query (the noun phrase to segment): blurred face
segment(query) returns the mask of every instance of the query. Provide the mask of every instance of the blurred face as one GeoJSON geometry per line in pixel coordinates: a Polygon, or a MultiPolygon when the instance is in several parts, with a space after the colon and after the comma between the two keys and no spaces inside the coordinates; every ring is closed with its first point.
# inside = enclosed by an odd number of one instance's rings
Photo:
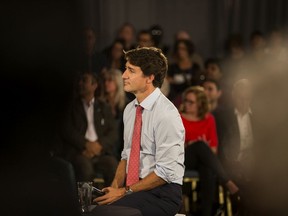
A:
{"type": "Polygon", "coordinates": [[[124,48],[122,44],[120,43],[115,43],[113,47],[111,52],[113,60],[114,59],[119,59],[123,56],[123,52],[124,48]]]}
{"type": "Polygon", "coordinates": [[[89,95],[93,95],[95,91],[97,88],[97,83],[95,82],[93,82],[92,76],[88,74],[83,74],[85,75],[82,75],[80,79],[78,84],[79,86],[79,90],[80,96],[84,97],[85,96],[89,95]]]}
{"type": "Polygon", "coordinates": [[[95,35],[93,31],[89,29],[90,30],[86,30],[84,34],[85,38],[85,42],[86,50],[88,50],[89,51],[94,49],[96,41],[96,39],[95,35]]]}
{"type": "Polygon", "coordinates": [[[151,35],[149,34],[140,34],[138,38],[138,45],[141,47],[150,47],[154,45],[152,39],[151,35]]]}
{"type": "Polygon", "coordinates": [[[257,50],[263,48],[265,45],[265,40],[262,36],[258,35],[257,35],[253,37],[251,41],[251,45],[254,50],[257,50]]]}
{"type": "Polygon", "coordinates": [[[211,103],[216,101],[220,98],[221,94],[221,91],[218,90],[216,84],[212,82],[207,82],[207,81],[203,83],[203,86],[209,102],[211,103]]]}
{"type": "Polygon", "coordinates": [[[185,31],[179,31],[176,36],[176,40],[190,40],[190,35],[185,31]]]}
{"type": "Polygon", "coordinates": [[[117,90],[117,85],[115,81],[116,80],[111,79],[113,78],[108,78],[106,79],[105,80],[105,91],[108,93],[115,93],[117,90]]]}
{"type": "Polygon", "coordinates": [[[211,64],[208,64],[206,68],[207,78],[216,80],[221,79],[219,78],[223,75],[222,74],[218,65],[213,63],[209,63],[211,64]]]}
{"type": "Polygon", "coordinates": [[[191,114],[197,115],[198,113],[197,99],[195,94],[191,92],[192,93],[188,93],[184,99],[183,104],[184,102],[184,109],[186,113],[191,114]]]}
{"type": "Polygon", "coordinates": [[[249,110],[251,103],[251,89],[248,87],[240,89],[238,89],[234,90],[232,94],[235,108],[239,111],[243,113],[249,112],[247,111],[249,110]]]}
{"type": "Polygon", "coordinates": [[[128,61],[126,64],[126,69],[123,74],[122,77],[123,79],[124,89],[126,92],[130,92],[136,95],[136,94],[143,93],[148,89],[148,83],[150,83],[154,80],[150,77],[145,77],[140,67],[133,65],[128,61]]]}
{"type": "Polygon", "coordinates": [[[128,26],[124,26],[121,30],[119,34],[119,37],[123,39],[127,42],[129,42],[133,41],[134,36],[134,32],[132,28],[133,27],[128,26]]]}
{"type": "Polygon", "coordinates": [[[179,43],[177,49],[177,53],[180,59],[181,58],[187,57],[189,56],[188,49],[184,43],[179,43]]]}

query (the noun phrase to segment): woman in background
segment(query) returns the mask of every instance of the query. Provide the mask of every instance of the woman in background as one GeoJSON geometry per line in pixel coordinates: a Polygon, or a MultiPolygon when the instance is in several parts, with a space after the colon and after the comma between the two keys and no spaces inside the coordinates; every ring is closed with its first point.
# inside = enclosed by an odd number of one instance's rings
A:
{"type": "Polygon", "coordinates": [[[184,91],[182,99],[183,103],[180,108],[181,117],[185,128],[185,165],[187,170],[197,170],[199,173],[201,185],[200,192],[202,195],[202,215],[211,216],[214,199],[216,180],[215,173],[221,182],[225,184],[232,195],[239,191],[238,187],[230,180],[219,161],[216,155],[217,153],[217,149],[218,141],[215,121],[213,116],[209,111],[209,103],[203,87],[197,86],[193,87],[190,87],[184,91]]]}
{"type": "Polygon", "coordinates": [[[125,107],[128,102],[125,92],[123,88],[122,72],[116,69],[112,69],[107,71],[105,70],[102,74],[104,82],[104,90],[102,94],[101,99],[110,105],[112,112],[113,115],[118,125],[119,137],[119,141],[116,146],[115,148],[115,152],[118,159],[120,158],[121,151],[123,143],[123,125],[122,118],[123,112],[125,107]]]}

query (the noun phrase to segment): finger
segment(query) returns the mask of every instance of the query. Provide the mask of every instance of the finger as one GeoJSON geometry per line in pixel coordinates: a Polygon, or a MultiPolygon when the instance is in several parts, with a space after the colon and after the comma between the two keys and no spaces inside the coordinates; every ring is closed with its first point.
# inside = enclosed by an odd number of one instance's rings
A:
{"type": "Polygon", "coordinates": [[[97,202],[103,202],[101,201],[105,200],[109,198],[108,194],[105,194],[105,195],[97,197],[97,198],[93,200],[97,202]]]}

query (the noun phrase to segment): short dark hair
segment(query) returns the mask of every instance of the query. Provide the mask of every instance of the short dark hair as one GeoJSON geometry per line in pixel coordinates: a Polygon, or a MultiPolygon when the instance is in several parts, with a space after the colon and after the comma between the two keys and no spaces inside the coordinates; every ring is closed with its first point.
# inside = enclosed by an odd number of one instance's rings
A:
{"type": "Polygon", "coordinates": [[[193,55],[195,48],[193,43],[189,40],[183,39],[179,39],[181,40],[176,40],[175,45],[174,43],[173,54],[177,56],[178,48],[179,44],[183,43],[186,46],[188,54],[191,56],[193,55]]]}
{"type": "Polygon", "coordinates": [[[144,76],[147,76],[154,75],[153,86],[156,87],[161,87],[167,72],[168,68],[168,63],[167,59],[163,53],[162,54],[162,50],[154,47],[140,47],[142,48],[138,48],[130,50],[126,52],[125,53],[125,59],[130,63],[133,65],[140,67],[143,72],[144,76]]]}
{"type": "Polygon", "coordinates": [[[221,86],[219,82],[214,79],[212,79],[206,78],[208,79],[204,79],[204,80],[201,84],[202,87],[204,84],[204,83],[209,82],[215,84],[215,85],[217,89],[217,90],[221,90],[221,86]]]}
{"type": "Polygon", "coordinates": [[[261,31],[257,30],[253,31],[250,35],[250,40],[251,40],[256,37],[264,37],[264,35],[261,31]]]}
{"type": "Polygon", "coordinates": [[[208,58],[205,62],[204,64],[206,69],[207,69],[207,67],[211,64],[216,64],[221,70],[221,66],[220,59],[216,58],[208,58]]]}
{"type": "Polygon", "coordinates": [[[91,76],[92,82],[93,83],[99,84],[99,78],[96,73],[92,73],[94,72],[88,70],[88,72],[86,69],[85,71],[81,71],[80,74],[79,72],[80,78],[85,75],[87,75],[91,76]]]}

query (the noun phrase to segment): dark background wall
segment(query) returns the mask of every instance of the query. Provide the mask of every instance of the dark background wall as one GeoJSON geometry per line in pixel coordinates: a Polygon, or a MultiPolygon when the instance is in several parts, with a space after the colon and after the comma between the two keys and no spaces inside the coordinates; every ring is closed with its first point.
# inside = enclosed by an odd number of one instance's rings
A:
{"type": "Polygon", "coordinates": [[[160,24],[164,30],[164,42],[170,44],[172,43],[175,32],[179,30],[185,30],[190,33],[198,51],[205,57],[216,56],[223,56],[223,45],[224,41],[230,33],[241,33],[246,42],[249,38],[249,34],[254,30],[259,30],[266,33],[277,27],[286,27],[288,23],[288,1],[282,0],[116,0],[83,0],[85,14],[85,25],[90,25],[94,27],[98,34],[98,50],[106,46],[112,41],[116,34],[117,29],[125,22],[129,22],[133,24],[137,31],[149,27],[154,24],[160,24]]]}

